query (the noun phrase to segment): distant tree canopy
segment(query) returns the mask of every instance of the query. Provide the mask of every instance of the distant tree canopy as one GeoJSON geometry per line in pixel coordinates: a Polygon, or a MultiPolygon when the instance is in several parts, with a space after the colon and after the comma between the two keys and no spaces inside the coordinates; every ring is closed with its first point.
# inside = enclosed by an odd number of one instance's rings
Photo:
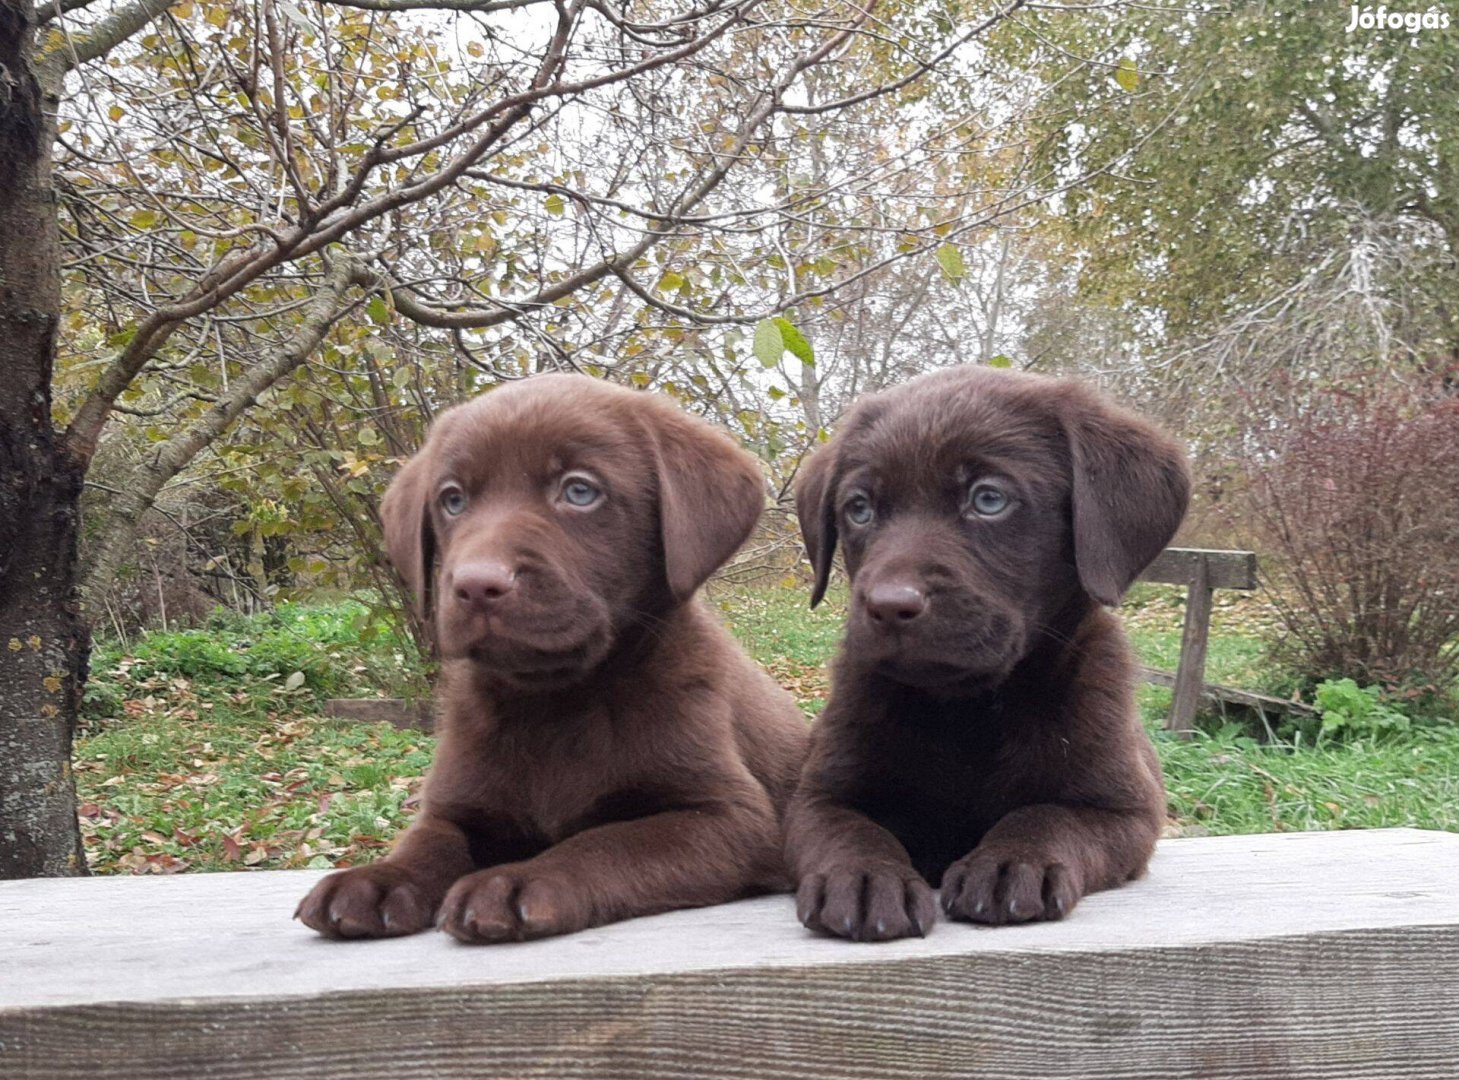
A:
{"type": "Polygon", "coordinates": [[[1137,304],[1151,313],[1156,333],[1174,339],[1217,323],[1300,278],[1318,252],[1345,244],[1362,221],[1401,221],[1452,257],[1459,247],[1459,52],[1451,32],[1346,31],[1348,10],[1245,0],[1208,14],[1152,7],[1113,10],[1102,20],[1057,24],[1069,48],[1113,47],[1136,62],[1139,85],[1118,110],[1087,101],[1074,87],[1062,91],[1065,109],[1047,109],[1041,116],[1058,118],[1059,137],[1046,143],[1062,167],[1092,170],[1143,141],[1131,167],[1105,170],[1063,200],[1061,215],[1080,254],[1087,288],[1111,300],[1137,304]],[[1155,138],[1147,138],[1151,125],[1168,117],[1155,138]]]}

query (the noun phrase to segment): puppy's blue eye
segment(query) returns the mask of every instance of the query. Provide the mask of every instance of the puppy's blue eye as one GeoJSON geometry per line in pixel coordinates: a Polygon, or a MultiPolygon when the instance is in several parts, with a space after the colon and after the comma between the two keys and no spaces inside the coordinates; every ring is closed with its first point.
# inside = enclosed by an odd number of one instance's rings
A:
{"type": "Polygon", "coordinates": [[[467,503],[466,495],[458,488],[452,487],[443,491],[440,496],[440,503],[447,516],[458,516],[466,509],[467,503]]]}
{"type": "Polygon", "coordinates": [[[984,516],[996,516],[1004,512],[1010,506],[1010,498],[998,488],[988,484],[979,484],[974,486],[971,493],[970,502],[973,510],[978,514],[984,516]]]}
{"type": "Polygon", "coordinates": [[[856,495],[846,503],[844,511],[848,521],[856,525],[867,525],[874,516],[874,511],[869,499],[863,495],[856,495]]]}
{"type": "Polygon", "coordinates": [[[590,482],[580,477],[572,477],[567,479],[562,488],[562,497],[569,504],[576,507],[585,507],[590,506],[597,502],[602,496],[601,490],[590,482]]]}

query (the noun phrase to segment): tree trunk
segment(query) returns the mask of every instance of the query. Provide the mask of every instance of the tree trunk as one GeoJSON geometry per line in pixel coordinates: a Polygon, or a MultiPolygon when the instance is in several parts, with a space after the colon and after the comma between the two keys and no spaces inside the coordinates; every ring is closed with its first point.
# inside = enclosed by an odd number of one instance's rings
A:
{"type": "Polygon", "coordinates": [[[0,878],[85,873],[70,762],[71,746],[90,642],[77,600],[78,528],[82,467],[68,457],[52,422],[50,389],[60,305],[57,222],[50,176],[55,102],[46,100],[32,63],[33,28],[28,0],[0,0],[0,177],[0,373],[0,572],[0,878]]]}

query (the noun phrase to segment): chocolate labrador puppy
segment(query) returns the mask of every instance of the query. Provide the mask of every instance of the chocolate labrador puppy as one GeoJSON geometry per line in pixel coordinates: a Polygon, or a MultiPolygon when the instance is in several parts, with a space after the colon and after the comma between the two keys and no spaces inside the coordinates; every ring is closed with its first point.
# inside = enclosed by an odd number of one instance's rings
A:
{"type": "Polygon", "coordinates": [[[1183,453],[1173,441],[1081,384],[972,366],[933,373],[858,402],[833,439],[810,459],[796,490],[799,519],[816,576],[813,605],[823,597],[838,540],[851,583],[850,614],[827,708],[814,729],[808,761],[788,814],[788,856],[798,884],[798,917],[809,928],[857,940],[883,940],[930,932],[936,911],[930,884],[940,884],[942,907],[951,918],[993,925],[1062,918],[1085,893],[1113,887],[1142,873],[1164,822],[1165,804],[1158,762],[1135,711],[1133,656],[1111,606],[1176,532],[1187,506],[1189,483],[1183,453]]]}
{"type": "Polygon", "coordinates": [[[397,936],[438,924],[463,942],[487,943],[537,938],[670,909],[715,903],[785,886],[779,816],[795,782],[806,744],[805,724],[790,696],[757,667],[695,598],[696,589],[744,542],[764,507],[764,485],[756,461],[725,436],[662,398],[579,376],[548,375],[504,387],[444,413],[387,491],[381,513],[389,558],[433,615],[441,657],[439,742],[418,816],[382,862],[329,875],[302,901],[296,916],[322,934],[340,938],[397,936]]]}

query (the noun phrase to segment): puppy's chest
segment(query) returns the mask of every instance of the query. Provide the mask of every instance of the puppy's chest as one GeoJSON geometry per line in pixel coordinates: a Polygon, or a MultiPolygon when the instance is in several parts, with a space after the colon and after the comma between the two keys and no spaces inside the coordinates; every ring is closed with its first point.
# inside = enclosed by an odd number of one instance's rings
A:
{"type": "Polygon", "coordinates": [[[485,751],[491,763],[483,797],[505,813],[518,818],[554,842],[579,829],[578,824],[604,794],[626,785],[635,756],[622,738],[616,738],[607,717],[589,717],[566,723],[545,717],[539,730],[526,733],[509,733],[492,741],[485,751]]]}
{"type": "Polygon", "coordinates": [[[468,754],[475,763],[472,801],[485,816],[514,822],[519,829],[551,845],[594,825],[644,816],[662,810],[681,794],[670,790],[661,755],[644,724],[626,721],[605,705],[569,715],[557,714],[496,724],[478,733],[468,754]]]}
{"type": "Polygon", "coordinates": [[[890,726],[866,747],[863,763],[870,797],[890,807],[903,807],[914,813],[941,813],[964,819],[1001,816],[1014,806],[1056,797],[1074,763],[1071,743],[1055,732],[1039,729],[1015,715],[969,716],[962,722],[919,723],[906,721],[890,726]]]}

